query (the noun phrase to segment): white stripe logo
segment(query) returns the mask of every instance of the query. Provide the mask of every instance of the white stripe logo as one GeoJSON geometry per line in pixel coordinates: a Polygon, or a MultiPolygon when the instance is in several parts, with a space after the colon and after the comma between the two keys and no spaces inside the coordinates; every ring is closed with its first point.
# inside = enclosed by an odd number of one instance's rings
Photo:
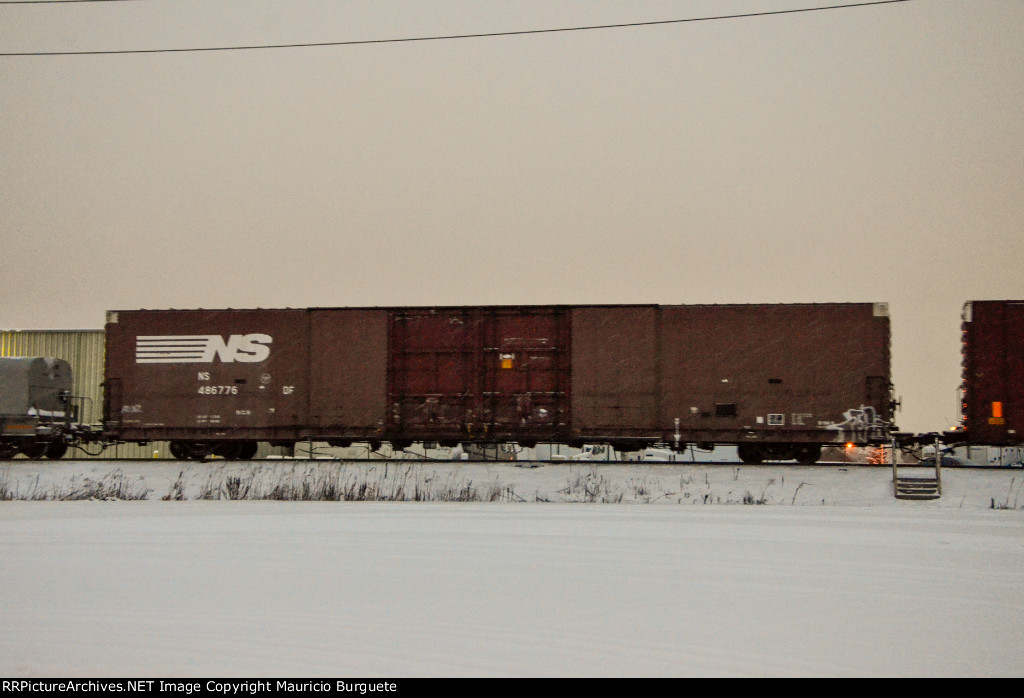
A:
{"type": "Polygon", "coordinates": [[[251,363],[262,362],[269,357],[272,338],[265,334],[249,334],[245,335],[231,335],[226,342],[221,335],[206,335],[136,336],[136,363],[212,363],[217,357],[223,362],[240,362],[251,363]]]}

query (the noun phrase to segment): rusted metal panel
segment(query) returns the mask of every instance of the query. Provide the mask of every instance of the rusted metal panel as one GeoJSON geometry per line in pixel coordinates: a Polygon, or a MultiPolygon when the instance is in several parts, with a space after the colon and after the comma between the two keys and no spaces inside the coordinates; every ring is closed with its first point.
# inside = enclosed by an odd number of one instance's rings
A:
{"type": "Polygon", "coordinates": [[[799,442],[862,442],[882,438],[891,418],[889,352],[889,317],[884,304],[796,304],[788,305],[715,305],[667,306],[662,308],[662,428],[667,435],[673,433],[678,418],[683,440],[733,442],[752,440],[799,442]]]}
{"type": "Polygon", "coordinates": [[[408,439],[465,440],[492,440],[503,436],[526,441],[551,438],[566,427],[568,383],[568,317],[565,309],[546,307],[512,307],[408,308],[391,310],[389,329],[389,431],[408,439]]]}
{"type": "Polygon", "coordinates": [[[391,407],[388,425],[390,430],[413,438],[439,436],[453,438],[474,425],[480,399],[478,370],[480,346],[480,315],[469,309],[404,309],[391,312],[389,320],[389,342],[390,346],[388,399],[391,407]]]}
{"type": "Polygon", "coordinates": [[[386,394],[388,355],[387,351],[388,311],[381,309],[344,309],[311,309],[309,427],[318,429],[323,436],[379,438],[385,422],[387,409],[386,394]]]}
{"type": "Polygon", "coordinates": [[[140,310],[108,312],[107,334],[105,423],[123,439],[220,438],[286,438],[308,424],[308,395],[309,340],[308,311],[296,310],[140,310]]]}
{"type": "Polygon", "coordinates": [[[660,328],[660,309],[656,306],[593,306],[574,308],[572,314],[572,418],[574,430],[583,436],[656,436],[659,425],[660,378],[659,374],[660,328]]]}
{"type": "Polygon", "coordinates": [[[963,318],[963,348],[962,419],[968,441],[973,444],[999,446],[1015,445],[1024,442],[1024,301],[975,301],[965,304],[963,318]]]}
{"type": "Polygon", "coordinates": [[[554,435],[567,429],[570,382],[569,316],[565,309],[556,308],[519,309],[494,310],[484,325],[482,418],[497,433],[520,434],[529,441],[554,435]]]}

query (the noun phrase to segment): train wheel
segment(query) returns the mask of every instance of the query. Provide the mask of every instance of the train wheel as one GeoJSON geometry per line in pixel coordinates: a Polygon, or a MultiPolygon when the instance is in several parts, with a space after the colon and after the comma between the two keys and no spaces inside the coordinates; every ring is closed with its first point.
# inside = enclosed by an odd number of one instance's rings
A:
{"type": "Polygon", "coordinates": [[[817,463],[821,456],[821,444],[806,444],[795,447],[795,458],[800,464],[810,465],[817,463]]]}
{"type": "Polygon", "coordinates": [[[0,443],[0,459],[4,459],[4,460],[12,458],[18,451],[16,445],[9,443],[0,443]]]}
{"type": "Polygon", "coordinates": [[[764,459],[764,453],[760,447],[752,444],[740,444],[737,449],[738,456],[743,463],[753,465],[757,465],[762,463],[764,459]]]}
{"type": "Polygon", "coordinates": [[[68,445],[63,442],[51,442],[46,446],[45,453],[45,458],[53,460],[59,460],[64,456],[68,449],[68,445]]]}
{"type": "Polygon", "coordinates": [[[258,442],[254,441],[246,441],[241,443],[238,454],[238,458],[241,460],[252,460],[256,455],[258,448],[258,442]]]}
{"type": "Polygon", "coordinates": [[[169,448],[171,453],[177,460],[188,460],[191,456],[191,450],[185,442],[177,441],[171,441],[169,448]]]}
{"type": "Polygon", "coordinates": [[[228,441],[216,445],[212,450],[213,455],[217,455],[226,460],[237,460],[239,459],[242,446],[242,442],[228,441]]]}
{"type": "Polygon", "coordinates": [[[214,450],[212,445],[208,442],[196,442],[190,441],[184,443],[189,452],[189,458],[193,460],[205,460],[211,453],[214,450]]]}
{"type": "Polygon", "coordinates": [[[27,458],[34,459],[41,459],[47,450],[47,444],[44,442],[30,442],[27,444],[23,444],[20,450],[27,458]]]}

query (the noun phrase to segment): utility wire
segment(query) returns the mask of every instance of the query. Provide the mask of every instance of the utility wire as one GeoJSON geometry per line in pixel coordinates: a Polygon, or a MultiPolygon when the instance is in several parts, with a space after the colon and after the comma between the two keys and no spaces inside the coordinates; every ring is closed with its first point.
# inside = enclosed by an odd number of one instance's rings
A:
{"type": "MultiPolygon", "coordinates": [[[[867,2],[813,7],[694,18],[558,28],[482,33],[401,38],[283,44],[216,47],[82,51],[28,52],[0,53],[0,57],[31,56],[115,55],[254,50],[343,46],[417,42],[499,37],[638,27],[746,18],[811,12],[910,2],[914,0],[875,0],[867,2]]],[[[94,2],[103,0],[48,0],[49,2],[88,1],[94,2]]],[[[0,4],[14,4],[13,2],[0,0],[0,4]]],[[[23,3],[32,0],[19,0],[23,3]]]]}
{"type": "Polygon", "coordinates": [[[0,5],[27,4],[53,4],[76,3],[118,2],[132,2],[140,0],[0,0],[0,5]]]}

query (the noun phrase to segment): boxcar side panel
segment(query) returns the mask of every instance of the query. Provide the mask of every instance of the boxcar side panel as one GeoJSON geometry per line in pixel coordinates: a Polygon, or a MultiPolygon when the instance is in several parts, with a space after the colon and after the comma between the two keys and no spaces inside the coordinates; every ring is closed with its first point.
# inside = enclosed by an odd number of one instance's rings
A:
{"type": "Polygon", "coordinates": [[[389,318],[388,432],[406,440],[481,441],[508,439],[526,442],[556,438],[557,431],[565,429],[568,389],[567,314],[564,309],[545,307],[404,308],[392,310],[389,318]]]}
{"type": "Polygon", "coordinates": [[[684,439],[700,441],[734,441],[757,440],[787,442],[865,442],[870,435],[884,429],[891,418],[889,387],[889,321],[883,307],[872,304],[818,304],[802,305],[667,306],[663,308],[662,373],[664,384],[662,411],[669,429],[678,417],[684,439]]]}
{"type": "Polygon", "coordinates": [[[388,311],[381,309],[315,309],[310,311],[311,332],[310,357],[310,427],[326,436],[380,438],[386,417],[388,311]]]}
{"type": "Polygon", "coordinates": [[[595,306],[573,308],[572,315],[572,417],[573,430],[584,437],[605,435],[656,438],[659,426],[660,381],[659,360],[660,309],[656,306],[595,306]]]}
{"type": "Polygon", "coordinates": [[[513,435],[525,442],[556,438],[567,431],[570,383],[569,359],[570,315],[566,309],[554,307],[520,308],[494,308],[484,326],[482,341],[482,421],[491,433],[513,435]]]}
{"type": "Polygon", "coordinates": [[[974,301],[965,305],[963,332],[963,357],[964,363],[962,416],[968,439],[972,444],[997,446],[1024,443],[1024,339],[1024,301],[974,301]]]}
{"type": "Polygon", "coordinates": [[[474,422],[479,396],[478,356],[481,317],[470,308],[424,309],[409,308],[391,311],[389,319],[388,432],[402,434],[411,439],[457,438],[467,426],[474,422]]]}
{"type": "Polygon", "coordinates": [[[291,438],[308,420],[308,312],[300,310],[221,310],[139,311],[108,312],[107,337],[105,422],[107,429],[128,440],[227,438],[270,439],[291,438]]]}

